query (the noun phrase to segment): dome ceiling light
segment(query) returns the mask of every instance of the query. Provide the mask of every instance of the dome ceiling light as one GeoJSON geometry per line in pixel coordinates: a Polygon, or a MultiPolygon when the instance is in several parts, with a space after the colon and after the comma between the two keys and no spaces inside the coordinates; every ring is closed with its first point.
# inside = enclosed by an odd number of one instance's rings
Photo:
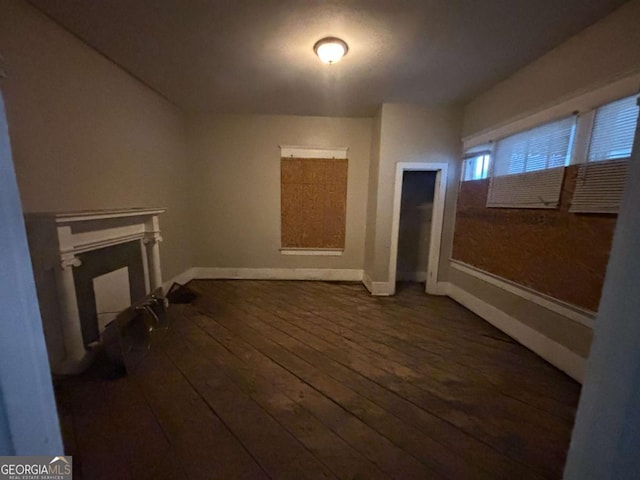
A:
{"type": "Polygon", "coordinates": [[[348,51],[348,45],[341,39],[334,37],[326,37],[316,42],[313,48],[315,53],[323,63],[329,64],[333,64],[339,61],[348,51]]]}

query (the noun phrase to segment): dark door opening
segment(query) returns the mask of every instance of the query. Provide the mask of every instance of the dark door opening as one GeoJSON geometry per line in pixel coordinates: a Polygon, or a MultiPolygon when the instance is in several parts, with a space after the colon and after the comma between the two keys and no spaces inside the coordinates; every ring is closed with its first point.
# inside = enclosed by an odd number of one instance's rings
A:
{"type": "Polygon", "coordinates": [[[425,282],[428,270],[430,238],[435,186],[437,171],[405,171],[403,175],[398,238],[398,250],[396,270],[396,281],[425,282]]]}

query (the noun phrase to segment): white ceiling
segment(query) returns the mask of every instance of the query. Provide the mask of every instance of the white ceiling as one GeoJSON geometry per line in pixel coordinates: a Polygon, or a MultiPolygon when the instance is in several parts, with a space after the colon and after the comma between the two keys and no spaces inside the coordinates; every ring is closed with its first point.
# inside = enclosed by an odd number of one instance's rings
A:
{"type": "Polygon", "coordinates": [[[190,111],[322,115],[371,116],[383,101],[430,105],[464,102],[546,52],[619,6],[623,0],[240,0],[30,0],[35,5],[72,32],[176,104],[190,111]],[[323,36],[337,36],[349,43],[349,53],[340,63],[330,66],[321,63],[313,53],[313,44],[323,36]]]}

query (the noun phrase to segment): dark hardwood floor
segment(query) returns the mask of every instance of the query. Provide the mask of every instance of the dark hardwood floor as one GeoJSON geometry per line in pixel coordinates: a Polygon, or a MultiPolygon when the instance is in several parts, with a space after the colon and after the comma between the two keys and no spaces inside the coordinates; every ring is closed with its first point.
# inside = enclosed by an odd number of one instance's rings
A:
{"type": "Polygon", "coordinates": [[[579,396],[579,385],[449,298],[425,296],[419,284],[402,284],[394,298],[371,297],[360,283],[341,283],[270,281],[194,281],[188,285],[200,295],[191,305],[174,305],[170,308],[173,323],[160,348],[154,349],[133,375],[113,380],[102,379],[96,368],[83,375],[54,381],[67,454],[73,455],[77,479],[327,479],[432,479],[527,479],[560,478],[579,396]]]}

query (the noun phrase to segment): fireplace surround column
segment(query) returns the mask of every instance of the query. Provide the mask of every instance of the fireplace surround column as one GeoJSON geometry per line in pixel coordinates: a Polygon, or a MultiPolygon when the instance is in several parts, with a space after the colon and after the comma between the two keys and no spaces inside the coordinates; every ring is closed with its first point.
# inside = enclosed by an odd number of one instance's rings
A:
{"type": "Polygon", "coordinates": [[[162,240],[159,229],[158,217],[156,216],[150,219],[147,223],[147,227],[149,230],[145,235],[143,242],[146,246],[150,280],[151,292],[162,286],[162,276],[160,262],[159,244],[162,240]]]}
{"type": "Polygon", "coordinates": [[[62,254],[59,266],[55,267],[56,283],[61,313],[61,327],[64,340],[65,359],[57,367],[56,373],[63,374],[74,374],[82,372],[91,361],[91,357],[84,344],[81,329],[81,323],[76,294],[73,268],[82,265],[81,261],[74,254],[62,254]]]}

